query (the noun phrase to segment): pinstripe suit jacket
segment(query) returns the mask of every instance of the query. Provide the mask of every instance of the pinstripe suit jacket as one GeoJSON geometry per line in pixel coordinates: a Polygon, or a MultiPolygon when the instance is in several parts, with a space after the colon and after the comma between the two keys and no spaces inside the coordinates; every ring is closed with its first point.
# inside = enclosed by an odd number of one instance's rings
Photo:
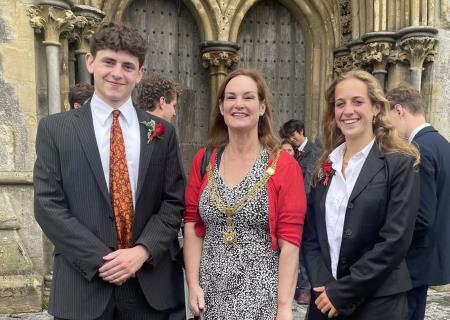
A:
{"type": "MultiPolygon", "coordinates": [[[[55,244],[53,282],[48,311],[58,317],[69,319],[94,319],[102,314],[111,296],[114,285],[104,282],[96,272],[103,262],[102,257],[116,248],[116,231],[115,222],[95,136],[90,104],[82,108],[46,117],[39,122],[36,143],[37,158],[34,169],[35,217],[45,234],[55,244]]],[[[180,161],[177,139],[173,126],[163,120],[136,109],[139,122],[152,119],[165,124],[166,131],[163,137],[147,143],[147,128],[141,124],[141,145],[133,233],[133,243],[148,247],[151,257],[136,274],[147,300],[154,309],[162,310],[176,307],[183,303],[183,285],[181,265],[177,263],[175,258],[179,250],[177,236],[183,213],[184,177],[180,161]]]]}

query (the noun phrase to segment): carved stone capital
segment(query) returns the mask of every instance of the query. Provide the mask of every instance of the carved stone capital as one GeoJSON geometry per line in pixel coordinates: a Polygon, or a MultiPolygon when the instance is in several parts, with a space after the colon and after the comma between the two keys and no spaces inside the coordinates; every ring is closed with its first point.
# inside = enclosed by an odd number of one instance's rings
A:
{"type": "Polygon", "coordinates": [[[61,34],[73,30],[76,19],[72,11],[62,8],[45,5],[40,5],[38,6],[32,6],[28,8],[27,13],[30,19],[30,23],[36,32],[44,32],[45,35],[43,44],[52,45],[60,46],[60,42],[59,39],[61,34]]]}
{"type": "Polygon", "coordinates": [[[76,15],[76,19],[75,26],[73,33],[76,44],[76,53],[81,53],[83,54],[89,52],[89,42],[99,24],[100,24],[105,16],[104,12],[96,8],[84,5],[75,5],[73,10],[76,15]]]}
{"type": "Polygon", "coordinates": [[[374,70],[376,72],[385,72],[385,71],[393,44],[386,42],[374,42],[366,44],[367,50],[367,54],[366,56],[369,63],[373,64],[374,70]]]}
{"type": "Polygon", "coordinates": [[[418,37],[412,37],[401,40],[399,44],[401,49],[400,53],[399,51],[400,60],[408,60],[410,63],[410,69],[422,69],[425,60],[429,61],[433,61],[437,51],[435,48],[438,41],[436,38],[429,36],[420,36],[418,37]]]}
{"type": "Polygon", "coordinates": [[[350,50],[350,54],[352,62],[352,69],[362,69],[369,63],[367,59],[367,46],[361,41],[353,41],[347,44],[350,50]]]}
{"type": "Polygon", "coordinates": [[[209,51],[211,52],[206,52],[202,54],[203,66],[206,68],[223,66],[227,68],[230,68],[239,61],[239,57],[237,53],[235,53],[224,51],[209,51]]]}
{"type": "Polygon", "coordinates": [[[349,49],[346,47],[341,47],[343,48],[339,48],[334,51],[334,71],[336,75],[337,76],[351,70],[352,68],[352,60],[349,49]]]}

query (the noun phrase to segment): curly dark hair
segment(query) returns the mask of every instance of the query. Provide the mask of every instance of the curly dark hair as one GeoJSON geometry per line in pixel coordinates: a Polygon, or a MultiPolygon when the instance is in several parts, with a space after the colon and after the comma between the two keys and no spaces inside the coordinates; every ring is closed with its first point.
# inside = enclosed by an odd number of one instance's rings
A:
{"type": "Polygon", "coordinates": [[[177,100],[182,91],[181,88],[177,82],[172,79],[166,77],[162,75],[153,74],[155,75],[150,75],[143,78],[136,88],[137,98],[137,103],[139,107],[146,111],[154,111],[158,102],[160,97],[164,97],[167,103],[170,103],[176,96],[177,100]]]}
{"type": "Polygon", "coordinates": [[[415,115],[418,114],[424,114],[425,110],[424,103],[420,92],[411,86],[407,84],[403,84],[391,90],[385,95],[388,101],[392,110],[398,103],[404,107],[408,108],[411,113],[415,115]]]}
{"type": "Polygon", "coordinates": [[[113,22],[104,22],[99,25],[90,42],[90,51],[94,58],[95,58],[97,51],[107,49],[115,51],[125,51],[138,58],[139,62],[139,68],[143,65],[147,48],[146,47],[143,37],[139,34],[138,30],[130,26],[113,22]]]}
{"type": "Polygon", "coordinates": [[[94,87],[90,84],[82,83],[78,83],[80,84],[75,84],[74,86],[70,87],[69,93],[69,97],[68,98],[71,109],[73,109],[75,103],[82,105],[89,99],[91,98],[94,92],[94,87]]]}

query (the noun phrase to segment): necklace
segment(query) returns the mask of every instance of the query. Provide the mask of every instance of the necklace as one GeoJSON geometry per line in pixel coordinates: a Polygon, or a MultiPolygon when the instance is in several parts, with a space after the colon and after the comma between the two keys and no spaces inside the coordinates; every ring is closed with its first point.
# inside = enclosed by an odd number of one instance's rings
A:
{"type": "Polygon", "coordinates": [[[220,195],[213,175],[211,164],[209,163],[207,167],[208,181],[208,186],[213,202],[216,207],[225,217],[227,226],[225,231],[223,233],[223,239],[226,246],[230,248],[236,244],[238,235],[233,228],[233,221],[235,214],[245,206],[265,185],[270,177],[274,175],[276,167],[279,157],[280,151],[277,151],[272,162],[271,166],[267,168],[264,174],[258,182],[231,207],[226,205],[220,195]]]}

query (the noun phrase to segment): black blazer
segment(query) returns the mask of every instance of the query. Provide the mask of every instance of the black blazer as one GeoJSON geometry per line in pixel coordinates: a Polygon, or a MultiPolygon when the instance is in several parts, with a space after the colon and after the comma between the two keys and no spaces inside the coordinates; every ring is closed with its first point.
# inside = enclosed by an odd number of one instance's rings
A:
{"type": "MultiPolygon", "coordinates": [[[[57,317],[71,319],[93,319],[99,317],[104,310],[113,290],[113,285],[103,281],[97,274],[98,268],[103,264],[102,257],[116,248],[116,234],[115,221],[95,136],[90,105],[82,108],[46,117],[40,121],[36,141],[37,158],[34,169],[35,217],[45,234],[55,244],[53,283],[49,304],[49,312],[57,317]]],[[[161,119],[149,115],[144,111],[136,109],[139,122],[153,119],[164,124],[166,131],[163,137],[147,143],[147,128],[141,124],[140,159],[133,230],[133,244],[142,244],[150,250],[151,258],[137,273],[137,277],[149,305],[158,310],[170,309],[183,304],[183,282],[181,266],[174,259],[179,250],[177,236],[184,210],[184,177],[180,161],[176,135],[173,126],[161,119]]]]}
{"type": "Polygon", "coordinates": [[[442,285],[450,283],[450,143],[433,128],[430,126],[418,131],[412,142],[417,145],[421,153],[420,174],[420,205],[411,247],[407,256],[407,262],[414,287],[429,285],[442,285]]]}
{"type": "Polygon", "coordinates": [[[317,154],[314,143],[308,141],[303,150],[297,157],[297,160],[301,168],[303,176],[305,193],[308,194],[310,190],[311,176],[314,169],[317,154]]]}
{"type": "MultiPolygon", "coordinates": [[[[308,210],[304,228],[302,251],[312,288],[325,286],[329,298],[342,317],[350,316],[362,303],[372,298],[391,295],[408,291],[411,287],[408,270],[404,259],[412,237],[414,222],[418,211],[419,189],[419,176],[417,170],[413,168],[411,158],[402,154],[381,154],[376,142],[365,161],[348,202],[339,259],[337,269],[337,280],[333,278],[331,270],[331,261],[325,221],[325,202],[328,188],[332,180],[325,187],[322,181],[318,182],[309,195],[308,210]]],[[[315,308],[314,295],[311,300],[310,308],[315,308]]],[[[309,319],[317,319],[310,315],[309,319]]],[[[318,319],[327,319],[321,316],[318,319]]]]}

